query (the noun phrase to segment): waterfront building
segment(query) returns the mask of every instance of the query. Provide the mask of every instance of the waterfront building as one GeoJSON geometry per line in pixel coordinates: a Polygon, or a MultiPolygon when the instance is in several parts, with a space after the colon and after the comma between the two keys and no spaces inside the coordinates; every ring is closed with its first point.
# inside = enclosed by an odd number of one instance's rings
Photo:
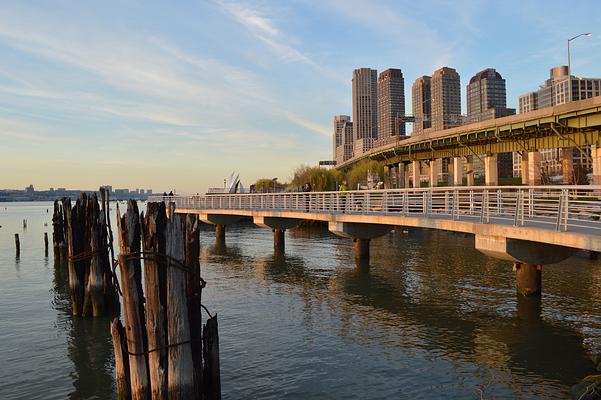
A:
{"type": "Polygon", "coordinates": [[[461,106],[461,99],[460,76],[454,68],[444,67],[437,70],[432,74],[431,83],[431,115],[432,123],[431,128],[435,131],[446,129],[462,125],[461,106]]]}
{"type": "Polygon", "coordinates": [[[498,118],[510,115],[515,115],[515,109],[506,108],[506,82],[498,72],[493,68],[487,68],[473,76],[467,86],[467,117],[468,123],[480,122],[486,120],[498,118]]]}
{"type": "Polygon", "coordinates": [[[354,145],[353,136],[353,125],[350,116],[342,115],[338,115],[334,117],[334,144],[333,142],[334,148],[333,157],[337,164],[340,164],[353,157],[353,149],[354,145]]]}
{"type": "Polygon", "coordinates": [[[424,132],[425,129],[431,128],[431,76],[422,76],[414,81],[412,88],[412,111],[415,121],[413,124],[413,130],[412,135],[418,135],[424,132]]]}
{"type": "Polygon", "coordinates": [[[401,69],[388,69],[379,75],[377,85],[377,95],[378,143],[382,145],[386,144],[391,141],[405,135],[405,125],[401,118],[405,116],[404,78],[401,69]]]}
{"type": "MultiPolygon", "coordinates": [[[[537,91],[528,93],[519,97],[519,112],[524,113],[547,107],[561,105],[571,101],[581,100],[601,95],[601,78],[585,78],[573,76],[568,76],[568,66],[558,66],[550,69],[549,77],[537,91]]],[[[563,175],[562,159],[564,149],[545,149],[540,151],[541,155],[541,174],[548,177],[563,175]]],[[[578,164],[585,170],[589,170],[591,165],[588,157],[584,156],[578,149],[574,148],[572,158],[574,164],[578,164]]],[[[513,177],[521,176],[522,158],[517,152],[513,154],[513,177]]],[[[585,148],[584,151],[590,153],[590,148],[585,148]]]]}
{"type": "MultiPolygon", "coordinates": [[[[514,109],[506,107],[506,82],[498,72],[493,68],[487,68],[474,75],[467,86],[467,123],[474,123],[516,114],[514,109]]],[[[500,153],[497,158],[498,166],[498,176],[501,178],[508,178],[513,176],[513,166],[512,153],[500,153]]]]}
{"type": "Polygon", "coordinates": [[[377,70],[368,68],[360,68],[353,71],[352,86],[353,120],[354,155],[357,156],[373,148],[375,141],[378,137],[377,124],[377,70]]]}

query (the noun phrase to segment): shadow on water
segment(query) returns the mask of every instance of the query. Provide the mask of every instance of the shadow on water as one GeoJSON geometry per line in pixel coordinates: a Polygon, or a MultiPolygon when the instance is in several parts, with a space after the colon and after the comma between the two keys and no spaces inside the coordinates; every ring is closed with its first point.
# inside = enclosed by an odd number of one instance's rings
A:
{"type": "Polygon", "coordinates": [[[53,296],[52,304],[55,309],[59,311],[57,325],[64,328],[67,334],[67,354],[73,365],[72,378],[73,390],[69,395],[69,399],[115,398],[115,392],[113,374],[113,353],[109,327],[110,317],[82,318],[72,318],[71,313],[68,280],[68,272],[66,263],[54,262],[54,275],[52,292],[53,296]]]}

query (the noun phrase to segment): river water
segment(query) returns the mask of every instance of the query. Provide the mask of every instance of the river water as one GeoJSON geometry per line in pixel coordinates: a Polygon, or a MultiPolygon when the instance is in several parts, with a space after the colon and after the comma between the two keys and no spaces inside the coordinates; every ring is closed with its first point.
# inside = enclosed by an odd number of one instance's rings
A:
{"type": "MultiPolygon", "coordinates": [[[[272,232],[243,222],[228,228],[226,248],[215,248],[214,234],[208,226],[201,231],[201,272],[208,285],[203,292],[203,303],[219,316],[223,399],[327,399],[456,398],[461,399],[568,398],[570,386],[595,369],[588,356],[601,349],[601,263],[581,255],[543,269],[543,300],[519,300],[514,291],[514,275],[510,263],[491,259],[474,250],[473,238],[446,232],[400,229],[372,242],[372,257],[369,267],[355,265],[351,240],[335,237],[319,226],[286,232],[286,257],[274,256],[272,232]]],[[[65,266],[54,266],[50,242],[50,259],[43,256],[43,232],[51,233],[51,203],[0,203],[0,399],[115,399],[112,350],[107,319],[74,319],[70,316],[65,266]],[[21,258],[14,256],[14,232],[21,235],[21,258]],[[27,229],[22,228],[22,220],[27,219],[27,229]]]]}

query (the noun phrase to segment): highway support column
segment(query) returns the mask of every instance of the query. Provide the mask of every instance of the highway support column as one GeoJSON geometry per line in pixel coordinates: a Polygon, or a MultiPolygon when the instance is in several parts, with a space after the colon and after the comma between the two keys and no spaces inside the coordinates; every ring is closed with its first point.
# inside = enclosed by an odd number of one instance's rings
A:
{"type": "Polygon", "coordinates": [[[572,183],[576,184],[574,177],[573,155],[574,153],[573,151],[574,149],[570,147],[565,147],[567,148],[562,148],[562,155],[561,159],[562,163],[562,183],[566,185],[572,184],[572,183]]]}
{"type": "Polygon", "coordinates": [[[467,156],[466,159],[466,170],[467,186],[474,186],[474,169],[473,156],[467,156]]]}
{"type": "Polygon", "coordinates": [[[383,168],[384,178],[384,189],[390,189],[390,180],[391,182],[390,175],[391,171],[390,170],[390,166],[386,165],[385,164],[383,168]]]}
{"type": "Polygon", "coordinates": [[[429,186],[432,187],[437,187],[438,185],[438,160],[434,159],[431,159],[429,163],[429,177],[430,175],[429,182],[429,186]]]}
{"type": "Polygon", "coordinates": [[[516,285],[517,293],[522,296],[541,296],[542,288],[542,265],[514,262],[514,270],[516,274],[516,285]]]}
{"type": "Polygon", "coordinates": [[[420,180],[420,161],[412,161],[412,166],[413,184],[413,188],[419,188],[421,183],[420,180]]]}
{"type": "Polygon", "coordinates": [[[601,145],[597,144],[596,146],[591,146],[592,170],[593,177],[592,178],[592,185],[601,185],[601,145]]]}
{"type": "Polygon", "coordinates": [[[537,151],[529,152],[527,158],[528,170],[527,168],[528,178],[528,185],[533,186],[537,186],[541,185],[541,153],[537,151]]]}
{"type": "Polygon", "coordinates": [[[400,188],[405,188],[405,180],[406,170],[405,165],[403,162],[399,162],[397,166],[397,187],[400,188]]]}
{"type": "Polygon", "coordinates": [[[521,152],[521,183],[524,185],[528,185],[528,153],[524,151],[525,152],[521,152]]]}
{"type": "Polygon", "coordinates": [[[485,186],[498,186],[498,169],[497,154],[487,154],[485,157],[485,186]]]}
{"type": "Polygon", "coordinates": [[[462,158],[460,157],[455,157],[453,160],[453,185],[456,186],[461,186],[463,182],[463,171],[462,158]]]}

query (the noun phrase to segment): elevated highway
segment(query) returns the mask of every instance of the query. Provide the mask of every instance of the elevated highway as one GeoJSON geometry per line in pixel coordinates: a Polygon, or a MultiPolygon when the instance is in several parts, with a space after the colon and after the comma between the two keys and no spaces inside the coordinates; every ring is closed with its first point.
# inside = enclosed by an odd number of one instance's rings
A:
{"type": "Polygon", "coordinates": [[[387,164],[444,158],[464,157],[473,155],[492,154],[511,152],[531,152],[543,149],[585,146],[601,146],[601,96],[584,100],[571,102],[563,105],[545,108],[531,112],[474,123],[440,131],[428,132],[376,148],[337,166],[341,169],[347,169],[361,160],[370,159],[381,161],[387,164]]]}

